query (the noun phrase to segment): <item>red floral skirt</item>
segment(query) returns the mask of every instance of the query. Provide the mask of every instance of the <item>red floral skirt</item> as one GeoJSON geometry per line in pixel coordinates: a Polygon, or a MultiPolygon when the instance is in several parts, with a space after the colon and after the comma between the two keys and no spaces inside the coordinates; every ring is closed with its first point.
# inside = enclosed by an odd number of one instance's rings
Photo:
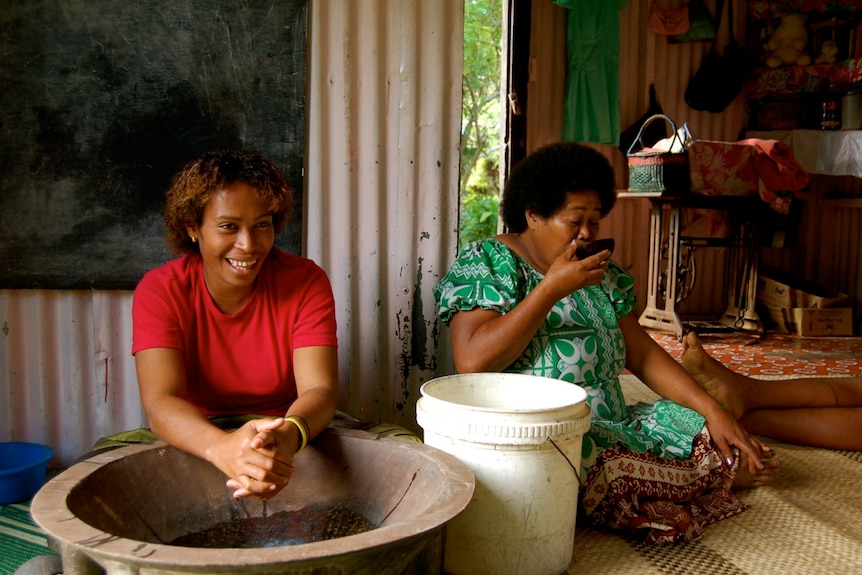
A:
{"type": "Polygon", "coordinates": [[[677,460],[661,459],[651,453],[634,453],[618,445],[604,450],[591,468],[584,482],[582,502],[587,515],[597,525],[634,532],[643,529],[646,544],[656,544],[698,540],[702,535],[706,525],[737,514],[750,508],[735,497],[731,489],[739,464],[739,456],[729,468],[712,443],[709,432],[705,430],[695,437],[691,454],[687,459],[677,460]]]}

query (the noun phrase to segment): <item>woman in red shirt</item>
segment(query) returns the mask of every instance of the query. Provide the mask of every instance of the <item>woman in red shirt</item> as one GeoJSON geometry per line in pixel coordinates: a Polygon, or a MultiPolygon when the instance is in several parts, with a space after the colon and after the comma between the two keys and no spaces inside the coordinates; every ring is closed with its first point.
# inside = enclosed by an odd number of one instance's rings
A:
{"type": "Polygon", "coordinates": [[[253,151],[219,150],[200,155],[175,176],[166,196],[165,219],[170,246],[182,256],[148,272],[136,288],[133,304],[133,350],[141,397],[152,431],[171,445],[209,461],[226,474],[235,497],[254,495],[270,498],[286,485],[294,472],[293,455],[332,421],[338,395],[336,322],[332,292],[326,273],[311,260],[287,253],[274,246],[275,236],[291,216],[293,200],[290,184],[267,158],[253,151]]]}

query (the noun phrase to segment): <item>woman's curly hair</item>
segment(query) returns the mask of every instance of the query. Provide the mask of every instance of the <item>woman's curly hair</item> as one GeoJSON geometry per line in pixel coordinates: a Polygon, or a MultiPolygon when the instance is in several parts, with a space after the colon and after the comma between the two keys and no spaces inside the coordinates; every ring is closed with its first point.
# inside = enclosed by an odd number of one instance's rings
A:
{"type": "Polygon", "coordinates": [[[538,148],[514,167],[505,185],[501,202],[501,217],[509,233],[520,233],[527,228],[525,211],[529,210],[544,218],[548,218],[563,206],[568,192],[592,190],[598,194],[601,206],[601,217],[607,216],[615,203],[616,195],[613,168],[605,157],[595,149],[573,142],[558,142],[538,148]]]}
{"type": "Polygon", "coordinates": [[[293,202],[292,188],[276,166],[266,157],[258,152],[241,150],[222,149],[207,152],[194,159],[173,177],[171,185],[167,191],[164,214],[167,231],[167,241],[175,253],[192,253],[199,250],[198,244],[191,241],[187,228],[199,225],[202,221],[204,210],[215,194],[232,184],[239,182],[249,183],[256,191],[258,198],[264,202],[273,218],[273,227],[276,234],[280,232],[284,224],[292,218],[293,202]]]}

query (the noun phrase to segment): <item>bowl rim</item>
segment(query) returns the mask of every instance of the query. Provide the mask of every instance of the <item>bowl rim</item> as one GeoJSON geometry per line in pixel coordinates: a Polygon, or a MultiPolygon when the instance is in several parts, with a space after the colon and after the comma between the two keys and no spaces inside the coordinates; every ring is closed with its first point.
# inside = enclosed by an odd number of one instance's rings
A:
{"type": "Polygon", "coordinates": [[[454,374],[437,377],[424,382],[420,387],[420,400],[426,400],[436,404],[445,404],[449,409],[471,413],[482,413],[497,414],[501,413],[524,414],[539,414],[551,412],[578,410],[587,405],[588,394],[582,386],[559,379],[531,374],[511,372],[477,372],[473,373],[454,374]],[[529,389],[526,385],[530,384],[558,392],[564,392],[567,397],[556,397],[554,402],[544,405],[507,406],[503,407],[480,405],[468,403],[454,399],[448,399],[438,396],[436,388],[450,386],[471,385],[475,386],[499,384],[516,388],[529,389]]]}
{"type": "Polygon", "coordinates": [[[356,430],[329,428],[327,432],[354,440],[392,442],[393,448],[416,450],[420,457],[436,459],[446,480],[446,487],[440,498],[445,502],[411,521],[384,525],[365,532],[333,539],[296,545],[258,548],[212,548],[186,547],[128,539],[103,531],[74,515],[68,507],[67,497],[73,486],[99,468],[120,458],[140,452],[168,447],[163,440],[120,448],[96,455],[71,467],[44,485],[34,497],[30,507],[33,519],[45,532],[59,541],[63,547],[76,549],[101,563],[106,560],[115,560],[130,565],[186,570],[190,573],[199,572],[206,567],[230,569],[253,564],[257,567],[276,563],[313,561],[351,554],[372,552],[398,541],[405,542],[429,536],[462,512],[472,498],[475,484],[474,475],[467,465],[448,453],[423,443],[356,430]],[[403,535],[398,539],[388,539],[388,534],[398,530],[403,535]]]}

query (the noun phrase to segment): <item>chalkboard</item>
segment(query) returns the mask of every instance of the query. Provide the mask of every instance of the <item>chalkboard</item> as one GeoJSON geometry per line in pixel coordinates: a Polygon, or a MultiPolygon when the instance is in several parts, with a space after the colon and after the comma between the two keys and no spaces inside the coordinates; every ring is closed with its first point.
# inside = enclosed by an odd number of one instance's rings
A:
{"type": "Polygon", "coordinates": [[[292,253],[300,253],[306,71],[307,0],[0,0],[0,241],[0,288],[77,289],[133,289],[144,272],[176,256],[166,245],[162,213],[165,191],[172,175],[189,160],[210,148],[231,147],[258,150],[272,159],[295,188],[295,216],[275,242],[292,253]]]}

